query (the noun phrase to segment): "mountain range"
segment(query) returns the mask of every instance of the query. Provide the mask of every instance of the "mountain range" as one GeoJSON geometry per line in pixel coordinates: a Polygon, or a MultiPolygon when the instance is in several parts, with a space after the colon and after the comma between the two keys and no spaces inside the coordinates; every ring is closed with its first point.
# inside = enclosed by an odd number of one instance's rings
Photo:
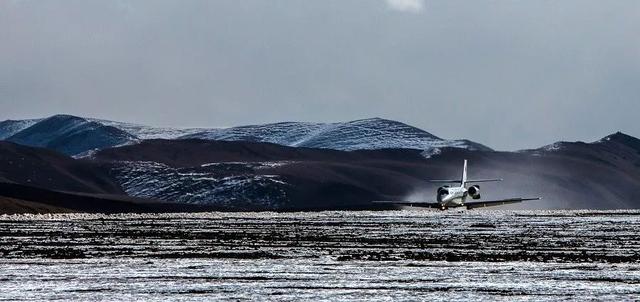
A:
{"type": "Polygon", "coordinates": [[[377,118],[367,119],[341,123],[321,123],[291,122],[223,128],[206,129],[202,128],[182,129],[152,127],[134,124],[64,115],[56,115],[48,118],[24,120],[9,120],[0,122],[0,139],[24,145],[47,148],[72,156],[106,148],[136,143],[142,140],[153,139],[193,139],[258,142],[272,143],[286,146],[330,149],[347,151],[366,149],[398,148],[428,150],[445,147],[453,147],[477,150],[492,150],[486,146],[466,140],[450,140],[442,139],[420,129],[399,122],[377,118]]]}
{"type": "Polygon", "coordinates": [[[196,129],[157,128],[133,124],[56,114],[50,118],[0,121],[0,190],[0,212],[41,212],[45,211],[122,212],[230,210],[300,210],[379,209],[386,208],[370,202],[383,199],[432,200],[436,188],[427,179],[456,177],[460,172],[462,160],[469,159],[471,177],[502,177],[506,180],[499,184],[482,184],[482,198],[501,198],[519,196],[543,196],[543,201],[517,205],[510,208],[640,208],[640,140],[622,133],[616,133],[595,142],[558,142],[539,148],[514,152],[499,152],[469,140],[447,140],[400,122],[377,118],[340,123],[313,123],[289,122],[228,128],[196,129]]]}

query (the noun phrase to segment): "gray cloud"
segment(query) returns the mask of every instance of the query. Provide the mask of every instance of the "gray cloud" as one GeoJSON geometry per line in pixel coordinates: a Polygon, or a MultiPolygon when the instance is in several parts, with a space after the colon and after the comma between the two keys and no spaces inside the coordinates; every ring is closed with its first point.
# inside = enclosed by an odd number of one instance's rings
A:
{"type": "Polygon", "coordinates": [[[424,8],[424,0],[385,0],[391,9],[397,10],[399,11],[416,13],[421,12],[424,8]]]}
{"type": "Polygon", "coordinates": [[[23,0],[0,2],[0,119],[34,117],[65,113],[167,126],[221,126],[289,120],[336,121],[378,116],[404,121],[446,138],[469,138],[499,149],[515,149],[539,146],[558,140],[593,140],[618,130],[640,137],[640,125],[637,120],[640,72],[640,1],[605,2],[592,0],[542,1],[480,1],[432,0],[417,14],[389,10],[391,1],[347,0],[298,1],[221,0],[217,1],[145,1],[23,0]]]}

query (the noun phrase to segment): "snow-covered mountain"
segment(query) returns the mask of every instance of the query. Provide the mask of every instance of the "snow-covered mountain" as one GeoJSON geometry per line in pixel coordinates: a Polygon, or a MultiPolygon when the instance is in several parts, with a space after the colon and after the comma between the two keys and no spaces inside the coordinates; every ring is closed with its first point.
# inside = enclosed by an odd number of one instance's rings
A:
{"type": "Polygon", "coordinates": [[[83,118],[67,115],[56,115],[37,122],[6,138],[6,140],[23,145],[48,148],[69,155],[75,155],[92,150],[106,148],[124,144],[137,140],[136,137],[120,129],[95,122],[83,118]]]}
{"type": "Polygon", "coordinates": [[[487,147],[467,140],[450,140],[442,139],[430,133],[420,129],[400,122],[378,118],[367,119],[338,123],[317,123],[287,122],[271,124],[245,126],[222,129],[211,129],[181,137],[217,140],[266,142],[295,147],[304,147],[330,149],[347,151],[398,148],[409,149],[430,150],[434,148],[453,147],[474,150],[491,150],[487,147]]]}
{"type": "Polygon", "coordinates": [[[531,154],[537,156],[545,156],[563,154],[571,154],[574,156],[578,156],[582,155],[596,157],[589,154],[585,155],[584,152],[600,152],[609,153],[625,159],[633,157],[640,152],[640,140],[634,137],[621,132],[617,132],[596,141],[590,143],[578,141],[579,142],[560,141],[534,149],[521,150],[516,152],[531,154]]]}
{"type": "Polygon", "coordinates": [[[128,123],[63,115],[58,115],[38,120],[8,121],[0,123],[0,138],[25,145],[50,148],[71,155],[77,155],[98,149],[102,149],[136,142],[147,139],[195,139],[234,141],[266,142],[293,147],[303,147],[329,149],[346,151],[396,148],[426,150],[428,155],[437,153],[439,148],[450,147],[472,150],[491,150],[490,148],[468,140],[453,140],[443,139],[423,130],[400,122],[378,118],[367,119],[337,123],[286,122],[269,124],[207,129],[201,128],[160,128],[128,123]]]}
{"type": "Polygon", "coordinates": [[[93,121],[118,128],[131,134],[141,139],[188,139],[193,138],[211,140],[238,141],[265,142],[294,147],[305,147],[330,149],[347,151],[395,148],[430,150],[434,148],[453,147],[474,150],[491,150],[490,148],[468,140],[452,140],[442,139],[430,133],[415,127],[400,122],[378,118],[373,118],[347,122],[331,123],[286,122],[223,128],[160,128],[128,123],[91,119],[93,121]]]}

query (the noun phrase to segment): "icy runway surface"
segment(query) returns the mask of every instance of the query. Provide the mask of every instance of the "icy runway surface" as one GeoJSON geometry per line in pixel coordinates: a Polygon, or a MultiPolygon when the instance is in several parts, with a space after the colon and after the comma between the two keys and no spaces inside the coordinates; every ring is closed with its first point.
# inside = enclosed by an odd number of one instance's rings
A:
{"type": "Polygon", "coordinates": [[[640,211],[467,211],[461,212],[389,211],[382,212],[254,213],[146,214],[107,215],[75,214],[0,216],[0,301],[47,300],[80,300],[125,301],[268,300],[287,301],[310,300],[488,300],[640,300],[640,211]]]}

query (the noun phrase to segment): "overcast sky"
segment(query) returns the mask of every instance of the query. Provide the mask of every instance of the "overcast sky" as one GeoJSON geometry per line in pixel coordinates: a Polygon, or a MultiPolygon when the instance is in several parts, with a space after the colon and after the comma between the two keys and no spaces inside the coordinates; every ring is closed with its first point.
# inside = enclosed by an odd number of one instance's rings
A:
{"type": "Polygon", "coordinates": [[[237,0],[177,1],[1,0],[0,5],[0,120],[47,116],[62,113],[163,126],[195,127],[229,126],[281,121],[344,121],[370,117],[382,117],[402,121],[445,138],[468,138],[502,151],[541,146],[559,140],[594,140],[619,130],[640,137],[640,1],[540,0],[521,1],[395,0],[237,0]]]}

